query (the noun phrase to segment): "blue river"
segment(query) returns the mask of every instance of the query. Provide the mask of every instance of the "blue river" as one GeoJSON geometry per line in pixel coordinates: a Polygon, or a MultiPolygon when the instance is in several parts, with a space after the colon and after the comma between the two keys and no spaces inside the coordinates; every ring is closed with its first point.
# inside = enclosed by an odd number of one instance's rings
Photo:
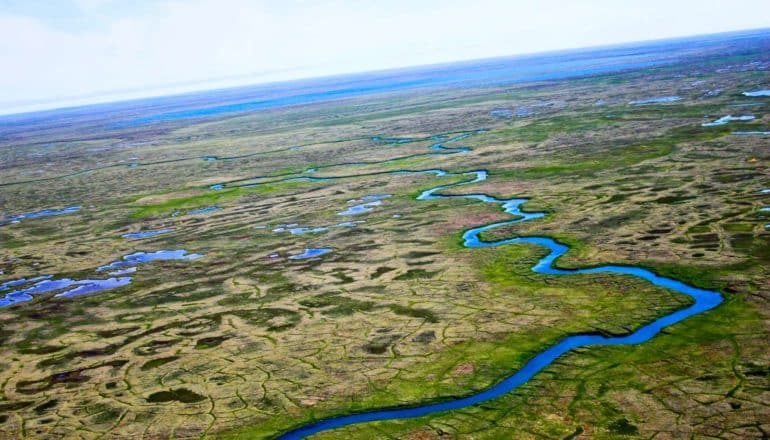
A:
{"type": "MultiPolygon", "coordinates": [[[[484,194],[445,195],[439,193],[454,187],[476,183],[487,179],[487,172],[482,170],[466,173],[473,178],[458,183],[439,186],[425,191],[418,196],[416,200],[459,199],[469,199],[500,205],[504,212],[513,215],[515,219],[481,226],[467,230],[463,235],[464,245],[469,248],[493,247],[514,244],[531,244],[548,248],[551,252],[541,259],[532,269],[536,273],[555,275],[610,273],[634,276],[646,280],[654,285],[667,288],[690,297],[694,300],[694,304],[657,319],[626,335],[613,337],[591,334],[585,334],[566,337],[557,343],[546,348],[531,359],[520,369],[490,388],[475,394],[438,403],[399,409],[378,410],[326,419],[297,428],[280,436],[280,440],[302,439],[313,434],[358,423],[377,421],[412,418],[464,408],[502,396],[518,388],[561,356],[574,349],[588,346],[640,344],[650,340],[665,328],[718,306],[724,299],[718,291],[697,288],[671,278],[660,276],[649,270],[634,266],[608,265],[583,269],[557,269],[553,263],[568,251],[569,247],[550,238],[538,236],[518,237],[495,241],[483,241],[478,236],[483,232],[509,225],[544,217],[546,213],[521,211],[521,206],[528,200],[524,198],[500,199],[484,194]]],[[[438,176],[451,176],[448,172],[440,170],[424,170],[419,172],[433,173],[438,176]]]]}

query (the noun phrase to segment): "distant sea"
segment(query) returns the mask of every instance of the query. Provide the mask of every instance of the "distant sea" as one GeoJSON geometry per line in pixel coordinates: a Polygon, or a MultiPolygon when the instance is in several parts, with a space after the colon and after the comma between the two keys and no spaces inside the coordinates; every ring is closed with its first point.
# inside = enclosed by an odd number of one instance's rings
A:
{"type": "Polygon", "coordinates": [[[737,48],[770,43],[770,29],[765,29],[604,47],[496,58],[303,80],[224,89],[153,98],[13,115],[0,116],[0,130],[28,122],[40,122],[44,119],[79,118],[99,112],[99,119],[109,119],[114,127],[136,126],[161,122],[205,118],[282,107],[324,102],[380,93],[420,89],[492,86],[534,81],[553,80],[632,70],[675,63],[689,56],[717,51],[728,52],[727,44],[737,48]]]}

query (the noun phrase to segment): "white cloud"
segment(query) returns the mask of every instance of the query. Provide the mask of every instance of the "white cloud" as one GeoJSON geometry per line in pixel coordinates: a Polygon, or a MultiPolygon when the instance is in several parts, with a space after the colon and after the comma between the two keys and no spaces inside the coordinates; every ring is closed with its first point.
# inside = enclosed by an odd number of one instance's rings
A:
{"type": "Polygon", "coordinates": [[[657,0],[638,2],[614,0],[532,2],[504,0],[477,0],[470,2],[446,0],[371,2],[333,0],[317,1],[226,0],[158,1],[129,11],[112,0],[76,0],[81,20],[95,24],[76,29],[54,26],[41,17],[0,15],[0,112],[28,107],[29,102],[48,101],[78,103],[94,101],[96,94],[108,99],[231,85],[519,53],[766,26],[770,25],[770,9],[765,0],[736,1],[728,7],[715,0],[672,2],[657,0]]]}

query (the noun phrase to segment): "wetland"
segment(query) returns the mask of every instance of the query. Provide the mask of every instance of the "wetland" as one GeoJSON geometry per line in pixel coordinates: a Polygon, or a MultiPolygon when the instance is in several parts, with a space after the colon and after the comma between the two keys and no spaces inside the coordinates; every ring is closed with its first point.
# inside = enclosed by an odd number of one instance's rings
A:
{"type": "Polygon", "coordinates": [[[582,52],[567,56],[488,61],[402,76],[389,72],[331,86],[308,83],[306,93],[266,98],[258,87],[233,94],[173,100],[158,108],[152,102],[119,104],[116,111],[64,110],[45,117],[0,117],[0,336],[0,436],[10,438],[310,438],[314,439],[627,438],[766,438],[770,431],[770,360],[767,349],[770,309],[770,144],[767,88],[770,84],[769,33],[582,52]]]}

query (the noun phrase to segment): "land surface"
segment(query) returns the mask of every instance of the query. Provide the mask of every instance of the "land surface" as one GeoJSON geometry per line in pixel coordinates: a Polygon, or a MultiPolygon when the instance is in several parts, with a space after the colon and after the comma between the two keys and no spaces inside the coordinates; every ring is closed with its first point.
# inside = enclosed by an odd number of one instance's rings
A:
{"type": "Polygon", "coordinates": [[[524,235],[549,236],[573,247],[557,264],[569,268],[612,263],[641,266],[701,288],[720,290],[726,301],[715,309],[681,322],[640,346],[585,348],[570,352],[516,391],[474,407],[414,419],[361,424],[319,434],[313,438],[485,439],[490,438],[767,438],[770,433],[770,234],[770,193],[770,135],[735,135],[735,131],[770,131],[770,97],[744,97],[743,92],[770,89],[770,35],[761,34],[682,46],[650,57],[666,62],[574,77],[458,86],[443,83],[417,89],[383,89],[376,93],[237,111],[201,113],[215,98],[137,103],[125,108],[100,107],[0,119],[0,283],[43,275],[80,280],[109,278],[99,268],[132,253],[182,249],[203,256],[189,260],[160,260],[139,265],[129,285],[92,294],[63,299],[58,289],[0,309],[0,435],[4,438],[272,438],[301,425],[337,415],[448,400],[487,388],[519,369],[530,357],[569,335],[583,333],[621,335],[689,304],[689,298],[632,277],[608,274],[551,276],[530,271],[547,250],[526,244],[467,250],[460,237],[469,228],[511,218],[497,206],[466,199],[415,201],[422,190],[465,179],[426,173],[391,174],[397,170],[489,171],[488,180],[448,191],[528,198],[524,210],[548,212],[544,218],[490,231],[485,240],[524,235]],[[379,194],[391,194],[362,215],[342,216],[337,213],[379,194]],[[73,214],[10,221],[21,213],[80,206],[73,214]],[[331,248],[332,252],[308,259],[289,259],[309,248],[331,248]],[[702,126],[729,114],[755,116],[750,120],[702,126]],[[123,238],[124,234],[170,228],[169,232],[142,239],[123,238]],[[634,105],[630,102],[674,95],[681,100],[634,105]],[[295,235],[291,227],[329,228],[295,235]]]}

